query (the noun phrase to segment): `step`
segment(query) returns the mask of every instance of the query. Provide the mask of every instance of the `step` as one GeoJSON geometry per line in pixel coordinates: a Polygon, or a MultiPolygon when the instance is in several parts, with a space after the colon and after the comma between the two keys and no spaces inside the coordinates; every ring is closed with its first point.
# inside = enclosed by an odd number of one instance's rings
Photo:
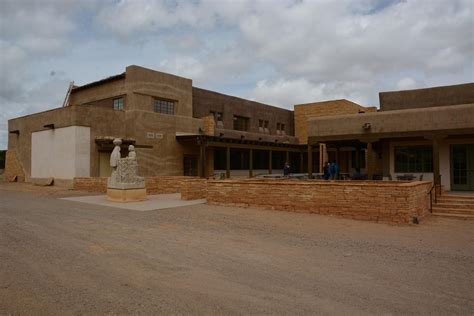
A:
{"type": "Polygon", "coordinates": [[[441,194],[443,195],[438,195],[438,198],[452,199],[456,199],[469,200],[474,201],[474,194],[470,195],[470,194],[461,195],[463,194],[441,194]]]}
{"type": "Polygon", "coordinates": [[[433,211],[432,215],[435,216],[439,217],[455,219],[466,220],[474,220],[474,215],[462,215],[458,214],[440,213],[434,213],[433,211]]]}
{"type": "Polygon", "coordinates": [[[474,201],[473,200],[463,199],[450,199],[438,198],[437,201],[437,203],[443,203],[447,204],[448,203],[455,204],[459,204],[474,205],[474,201]]]}
{"type": "Polygon", "coordinates": [[[439,201],[436,203],[432,205],[435,206],[439,208],[450,209],[462,209],[473,210],[474,212],[474,203],[458,203],[446,202],[444,201],[442,202],[439,201]]]}
{"type": "Polygon", "coordinates": [[[460,209],[448,208],[450,209],[444,208],[438,208],[437,206],[433,206],[432,211],[434,213],[447,213],[451,214],[470,215],[474,215],[474,210],[464,209],[460,209]]]}

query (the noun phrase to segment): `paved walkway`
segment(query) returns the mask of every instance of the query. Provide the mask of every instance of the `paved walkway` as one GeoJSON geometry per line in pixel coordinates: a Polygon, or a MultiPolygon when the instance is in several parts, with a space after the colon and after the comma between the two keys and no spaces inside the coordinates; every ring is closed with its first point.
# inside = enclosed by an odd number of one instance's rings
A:
{"type": "Polygon", "coordinates": [[[165,209],[202,204],[206,203],[206,199],[192,200],[181,200],[181,193],[176,193],[174,194],[170,194],[148,195],[146,201],[122,203],[118,202],[112,202],[107,200],[105,195],[84,196],[63,198],[61,199],[77,202],[111,207],[137,211],[147,211],[165,209]]]}

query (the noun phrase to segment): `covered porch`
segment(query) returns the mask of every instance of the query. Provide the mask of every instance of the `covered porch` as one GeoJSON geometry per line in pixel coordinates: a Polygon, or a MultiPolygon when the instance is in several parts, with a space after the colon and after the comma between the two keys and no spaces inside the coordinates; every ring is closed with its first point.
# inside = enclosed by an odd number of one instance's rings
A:
{"type": "MultiPolygon", "coordinates": [[[[474,119],[474,104],[464,105],[437,107],[422,109],[401,110],[353,115],[349,115],[309,119],[309,131],[308,146],[317,146],[324,143],[328,148],[351,148],[354,152],[365,151],[366,165],[365,171],[368,179],[399,179],[404,176],[433,181],[437,184],[441,184],[445,190],[457,190],[474,191],[474,119]]],[[[336,159],[340,164],[340,159],[336,155],[336,159]]]]}
{"type": "Polygon", "coordinates": [[[222,177],[226,178],[237,177],[246,177],[250,178],[261,175],[282,174],[285,161],[290,163],[292,173],[304,173],[308,171],[307,146],[303,145],[285,143],[229,138],[206,135],[179,135],[175,137],[181,145],[196,148],[198,153],[193,159],[195,166],[194,170],[195,174],[189,174],[204,177],[222,177]]]}

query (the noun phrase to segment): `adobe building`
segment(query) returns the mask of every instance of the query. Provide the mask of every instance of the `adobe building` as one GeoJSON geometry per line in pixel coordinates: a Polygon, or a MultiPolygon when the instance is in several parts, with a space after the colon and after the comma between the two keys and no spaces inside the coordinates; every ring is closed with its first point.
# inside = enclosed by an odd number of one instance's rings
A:
{"type": "MultiPolygon", "coordinates": [[[[434,138],[441,151],[440,166],[443,181],[451,181],[444,175],[451,161],[446,152],[452,144],[473,144],[472,132],[473,84],[439,88],[387,93],[380,93],[381,110],[361,106],[348,100],[337,100],[296,105],[293,111],[193,87],[192,80],[136,66],[128,66],[124,73],[84,85],[72,87],[63,107],[9,120],[8,125],[9,133],[5,180],[29,181],[39,178],[54,178],[55,184],[70,184],[75,177],[105,177],[110,175],[109,157],[113,147],[112,140],[117,137],[123,139],[122,155],[127,155],[128,144],[134,144],[137,152],[140,176],[200,176],[251,177],[263,174],[280,173],[286,160],[290,162],[293,173],[308,173],[312,175],[322,172],[323,161],[338,160],[343,173],[352,174],[357,167],[375,177],[392,176],[409,172],[418,174],[410,159],[404,162],[380,157],[408,157],[421,150],[425,162],[429,160],[429,147],[434,138]],[[429,146],[412,149],[419,144],[429,146]],[[405,143],[406,151],[399,149],[405,143]]],[[[427,179],[433,171],[426,162],[422,170],[427,179]]],[[[455,147],[453,151],[471,151],[469,146],[455,147]]]]}
{"type": "Polygon", "coordinates": [[[419,179],[430,180],[442,185],[447,190],[474,191],[474,83],[405,91],[385,92],[379,93],[380,107],[379,112],[362,115],[339,115],[330,117],[310,118],[308,122],[308,141],[311,146],[322,143],[336,151],[349,146],[357,151],[366,150],[367,162],[367,172],[370,178],[384,178],[405,179],[404,175],[408,174],[419,179]]]}
{"type": "Polygon", "coordinates": [[[213,175],[216,170],[223,170],[229,178],[231,170],[237,174],[242,170],[273,172],[272,168],[282,168],[285,159],[300,157],[302,150],[294,134],[293,117],[292,111],[192,87],[192,80],[135,66],[129,66],[124,73],[78,87],[73,87],[68,98],[68,102],[63,107],[10,120],[8,124],[9,132],[6,174],[5,180],[29,181],[33,178],[55,178],[55,182],[70,181],[75,177],[95,177],[110,175],[109,156],[113,146],[112,139],[118,137],[124,140],[122,153],[126,156],[128,144],[134,144],[140,160],[140,174],[148,176],[165,175],[213,175]]]}

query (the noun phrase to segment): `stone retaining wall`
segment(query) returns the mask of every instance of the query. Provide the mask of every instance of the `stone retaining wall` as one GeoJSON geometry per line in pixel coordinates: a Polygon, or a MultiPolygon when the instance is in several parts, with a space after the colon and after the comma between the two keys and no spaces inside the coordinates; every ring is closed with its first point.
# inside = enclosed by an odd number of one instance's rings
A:
{"type": "Polygon", "coordinates": [[[330,182],[326,181],[264,180],[249,180],[243,181],[235,180],[211,181],[207,182],[207,199],[209,204],[251,207],[258,207],[270,209],[336,215],[342,217],[379,222],[383,222],[395,224],[412,224],[414,216],[419,220],[428,214],[429,208],[429,190],[432,183],[427,181],[409,182],[375,181],[340,181],[330,182]]]}
{"type": "Polygon", "coordinates": [[[82,191],[102,193],[106,193],[107,191],[107,177],[76,177],[73,181],[73,189],[76,190],[82,191]]]}
{"type": "MultiPolygon", "coordinates": [[[[185,180],[196,179],[200,179],[195,177],[181,176],[158,176],[156,177],[145,177],[145,183],[147,191],[147,194],[177,193],[181,193],[181,188],[185,180]]],[[[103,193],[107,192],[107,177],[74,177],[73,188],[76,190],[91,192],[103,193]]]]}
{"type": "Polygon", "coordinates": [[[25,180],[25,173],[20,161],[17,156],[16,150],[12,149],[11,149],[6,152],[5,161],[5,168],[4,181],[10,182],[15,181],[20,182],[24,182],[25,180]]]}
{"type": "Polygon", "coordinates": [[[182,181],[181,192],[181,199],[184,200],[188,200],[205,199],[207,195],[207,181],[209,180],[203,179],[189,179],[191,180],[186,180],[182,181]]]}

